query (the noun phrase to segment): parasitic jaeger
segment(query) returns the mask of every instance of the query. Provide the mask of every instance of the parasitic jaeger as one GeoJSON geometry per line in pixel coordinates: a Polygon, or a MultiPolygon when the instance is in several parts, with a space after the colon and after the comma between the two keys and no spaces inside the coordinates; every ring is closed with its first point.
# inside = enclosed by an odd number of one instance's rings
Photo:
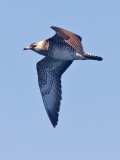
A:
{"type": "Polygon", "coordinates": [[[82,39],[80,36],[64,29],[52,26],[51,28],[57,33],[52,37],[46,40],[31,44],[29,47],[24,48],[24,50],[32,50],[46,57],[41,60],[36,64],[38,76],[38,81],[40,89],[42,96],[43,102],[49,118],[51,122],[54,127],[57,125],[60,107],[60,103],[62,98],[61,93],[62,95],[61,84],[61,77],[62,75],[68,67],[72,64],[73,60],[97,60],[101,62],[102,58],[95,55],[93,55],[84,51],[81,43],[82,39]]]}

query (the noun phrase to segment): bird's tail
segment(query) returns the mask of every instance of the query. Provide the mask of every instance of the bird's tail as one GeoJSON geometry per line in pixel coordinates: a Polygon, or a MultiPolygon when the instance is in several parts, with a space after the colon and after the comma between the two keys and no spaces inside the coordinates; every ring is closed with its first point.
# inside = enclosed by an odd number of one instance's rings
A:
{"type": "Polygon", "coordinates": [[[94,55],[93,55],[87,52],[84,52],[84,56],[89,59],[94,60],[102,61],[103,59],[104,58],[94,55]]]}

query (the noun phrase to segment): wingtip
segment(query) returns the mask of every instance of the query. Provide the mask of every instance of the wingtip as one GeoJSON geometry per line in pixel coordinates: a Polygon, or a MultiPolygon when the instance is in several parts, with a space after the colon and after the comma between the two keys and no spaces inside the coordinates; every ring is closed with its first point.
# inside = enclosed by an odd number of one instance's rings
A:
{"type": "Polygon", "coordinates": [[[54,128],[57,126],[57,122],[53,121],[55,122],[51,121],[51,120],[50,118],[51,123],[54,128]]]}
{"type": "Polygon", "coordinates": [[[56,123],[56,125],[52,124],[54,128],[58,125],[56,123]]]}
{"type": "Polygon", "coordinates": [[[55,31],[59,28],[57,27],[53,26],[49,27],[55,31]]]}
{"type": "Polygon", "coordinates": [[[49,27],[52,29],[54,29],[54,26],[49,27]]]}
{"type": "Polygon", "coordinates": [[[58,122],[58,116],[59,116],[57,112],[57,117],[56,119],[46,107],[46,109],[47,113],[53,127],[55,128],[58,122]]]}

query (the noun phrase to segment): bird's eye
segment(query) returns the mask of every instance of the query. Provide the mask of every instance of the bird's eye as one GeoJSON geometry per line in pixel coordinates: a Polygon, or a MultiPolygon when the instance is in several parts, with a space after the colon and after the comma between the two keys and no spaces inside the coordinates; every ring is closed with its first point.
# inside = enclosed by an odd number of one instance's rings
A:
{"type": "Polygon", "coordinates": [[[35,46],[36,48],[36,44],[32,44],[33,49],[35,46]]]}

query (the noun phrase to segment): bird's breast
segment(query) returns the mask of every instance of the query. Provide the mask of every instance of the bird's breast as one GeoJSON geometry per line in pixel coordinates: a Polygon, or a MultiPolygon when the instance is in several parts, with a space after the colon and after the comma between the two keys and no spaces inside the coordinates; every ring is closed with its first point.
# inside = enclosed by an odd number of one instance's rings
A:
{"type": "Polygon", "coordinates": [[[50,52],[50,56],[56,59],[65,60],[74,60],[76,56],[76,52],[72,47],[66,46],[62,45],[64,46],[53,46],[50,52]]]}

